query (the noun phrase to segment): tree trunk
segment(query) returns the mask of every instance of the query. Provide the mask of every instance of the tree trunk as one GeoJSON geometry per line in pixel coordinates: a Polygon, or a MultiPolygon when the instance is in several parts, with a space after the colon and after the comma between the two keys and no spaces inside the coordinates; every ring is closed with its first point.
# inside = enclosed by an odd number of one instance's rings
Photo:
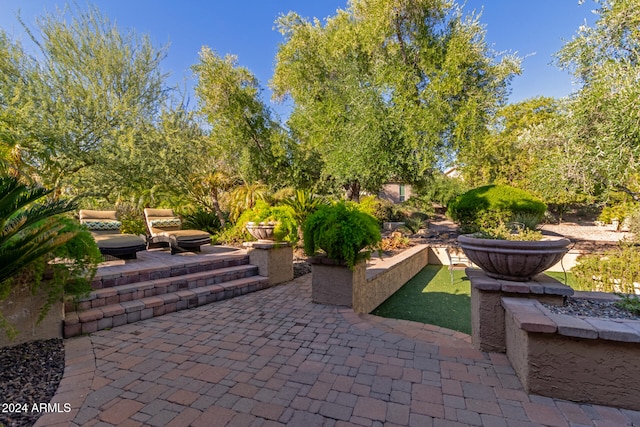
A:
{"type": "Polygon", "coordinates": [[[212,202],[214,210],[218,219],[219,219],[221,226],[222,229],[224,229],[226,225],[226,221],[224,217],[224,215],[220,207],[217,195],[217,191],[213,190],[211,193],[212,202]]]}
{"type": "Polygon", "coordinates": [[[354,181],[346,185],[347,193],[347,198],[352,201],[359,203],[360,201],[360,195],[361,187],[358,181],[354,181]]]}

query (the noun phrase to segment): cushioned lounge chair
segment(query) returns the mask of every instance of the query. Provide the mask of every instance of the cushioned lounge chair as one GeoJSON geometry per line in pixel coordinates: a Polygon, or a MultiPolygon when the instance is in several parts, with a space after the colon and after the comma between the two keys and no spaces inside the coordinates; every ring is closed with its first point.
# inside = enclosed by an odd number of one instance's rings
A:
{"type": "Polygon", "coordinates": [[[150,245],[159,245],[170,246],[172,255],[178,252],[199,252],[202,245],[211,243],[211,237],[209,233],[199,230],[181,229],[181,219],[175,215],[172,209],[152,209],[146,208],[144,211],[147,228],[149,232],[150,237],[148,241],[150,245]]]}
{"type": "Polygon", "coordinates": [[[116,211],[79,210],[80,223],[86,225],[92,234],[102,255],[107,255],[122,259],[137,259],[137,252],[147,249],[145,239],[137,235],[120,233],[121,222],[117,220],[116,211]]]}

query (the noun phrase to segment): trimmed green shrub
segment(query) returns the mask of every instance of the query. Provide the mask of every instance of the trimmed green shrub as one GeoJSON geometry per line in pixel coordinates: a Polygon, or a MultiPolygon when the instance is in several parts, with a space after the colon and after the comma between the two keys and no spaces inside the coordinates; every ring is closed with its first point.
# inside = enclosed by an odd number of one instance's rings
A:
{"type": "Polygon", "coordinates": [[[516,221],[523,218],[527,218],[526,227],[533,228],[541,221],[546,210],[546,205],[540,200],[526,191],[503,185],[488,185],[471,190],[459,196],[449,204],[447,215],[460,225],[462,231],[466,233],[474,232],[497,227],[501,224],[516,221]]]}
{"type": "Polygon", "coordinates": [[[598,218],[601,221],[607,224],[611,224],[613,219],[618,219],[620,225],[628,217],[632,215],[639,207],[638,203],[634,202],[625,202],[623,203],[619,203],[611,206],[607,206],[603,208],[598,218]]]}
{"type": "Polygon", "coordinates": [[[369,252],[361,253],[362,250],[368,247],[372,247],[381,241],[381,234],[378,223],[374,217],[359,210],[357,206],[343,202],[339,202],[331,206],[321,206],[318,210],[308,217],[303,226],[304,244],[305,254],[312,256],[320,249],[324,251],[329,258],[346,262],[348,267],[353,268],[356,262],[363,257],[369,257],[369,252]]]}

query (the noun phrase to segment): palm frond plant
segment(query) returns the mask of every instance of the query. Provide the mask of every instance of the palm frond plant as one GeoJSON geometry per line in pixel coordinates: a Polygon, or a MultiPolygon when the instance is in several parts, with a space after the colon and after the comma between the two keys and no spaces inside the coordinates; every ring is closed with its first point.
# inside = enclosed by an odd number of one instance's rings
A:
{"type": "Polygon", "coordinates": [[[269,192],[268,187],[261,183],[249,183],[245,182],[231,191],[230,198],[230,219],[235,222],[245,210],[251,209],[255,206],[256,202],[260,200],[265,201],[269,192]]]}
{"type": "Polygon", "coordinates": [[[4,282],[18,271],[33,261],[50,252],[73,237],[73,234],[59,234],[64,226],[53,216],[75,209],[77,205],[73,201],[54,200],[39,204],[34,203],[52,192],[40,187],[29,188],[12,177],[1,177],[0,182],[0,283],[4,282]]]}
{"type": "MultiPolygon", "coordinates": [[[[81,270],[92,277],[99,254],[88,232],[60,215],[78,207],[74,201],[56,200],[39,201],[52,192],[41,187],[28,187],[13,177],[0,177],[0,300],[6,299],[15,285],[14,279],[27,270],[32,292],[37,289],[47,261],[57,256],[62,256],[66,259],[61,264],[61,270],[76,276],[81,270]]],[[[47,302],[40,315],[41,320],[53,301],[64,293],[64,287],[69,278],[69,274],[57,274],[58,279],[47,291],[47,302]]],[[[0,325],[11,337],[15,332],[0,312],[0,325]]]]}
{"type": "Polygon", "coordinates": [[[292,208],[294,213],[294,218],[296,221],[298,229],[298,236],[302,239],[303,235],[302,226],[309,215],[315,212],[318,208],[326,203],[324,198],[315,195],[311,192],[307,190],[302,190],[298,189],[291,198],[282,199],[281,203],[292,208]]]}

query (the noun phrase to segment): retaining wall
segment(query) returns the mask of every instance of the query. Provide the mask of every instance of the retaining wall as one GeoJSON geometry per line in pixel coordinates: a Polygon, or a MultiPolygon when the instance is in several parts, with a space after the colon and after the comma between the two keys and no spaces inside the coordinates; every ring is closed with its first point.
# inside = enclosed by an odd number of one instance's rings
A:
{"type": "Polygon", "coordinates": [[[527,392],[550,397],[635,410],[640,410],[640,383],[640,321],[630,320],[593,318],[554,314],[537,301],[518,298],[503,298],[502,302],[505,312],[506,353],[527,392]]]}
{"type": "Polygon", "coordinates": [[[369,313],[382,303],[394,293],[428,264],[430,249],[427,245],[417,245],[389,259],[378,260],[373,264],[366,266],[366,281],[355,281],[353,289],[353,310],[357,313],[369,313]]]}

